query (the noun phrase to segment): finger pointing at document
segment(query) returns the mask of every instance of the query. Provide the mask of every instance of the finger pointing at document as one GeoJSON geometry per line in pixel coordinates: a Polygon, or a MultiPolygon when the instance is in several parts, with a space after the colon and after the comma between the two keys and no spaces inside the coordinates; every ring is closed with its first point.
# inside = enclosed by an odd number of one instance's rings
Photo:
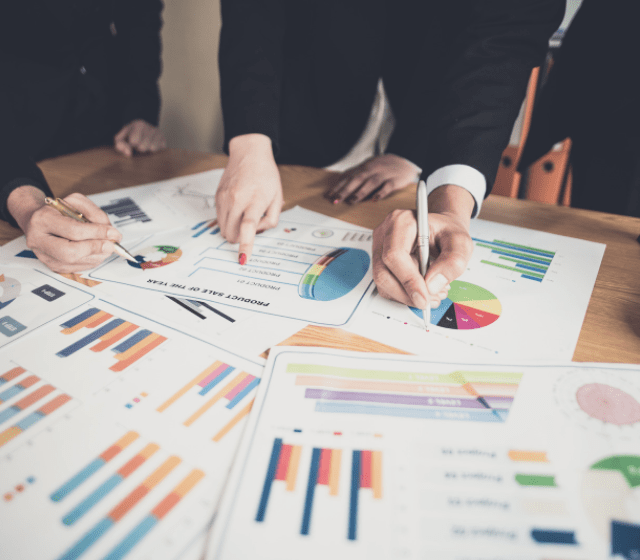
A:
{"type": "Polygon", "coordinates": [[[252,254],[254,239],[257,231],[273,228],[277,225],[283,202],[281,179],[273,155],[270,138],[261,134],[249,134],[235,137],[229,142],[229,159],[216,194],[217,219],[223,238],[232,243],[239,243],[238,262],[244,265],[252,254]]]}
{"type": "Polygon", "coordinates": [[[434,190],[429,197],[430,264],[426,277],[421,276],[416,241],[418,232],[415,212],[411,210],[394,210],[373,232],[373,277],[381,296],[424,310],[428,300],[434,309],[447,295],[450,283],[463,273],[472,255],[473,245],[469,232],[470,218],[474,208],[474,200],[467,190],[454,185],[444,185],[434,190]]]}

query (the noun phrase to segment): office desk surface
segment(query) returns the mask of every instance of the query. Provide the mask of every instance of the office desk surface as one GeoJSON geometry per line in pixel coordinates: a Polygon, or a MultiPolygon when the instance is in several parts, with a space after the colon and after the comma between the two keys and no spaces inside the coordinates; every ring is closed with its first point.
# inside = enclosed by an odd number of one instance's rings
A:
{"type": "MultiPolygon", "coordinates": [[[[575,361],[591,361],[640,363],[640,244],[636,240],[640,234],[640,219],[561,207],[491,195],[484,203],[480,217],[484,219],[604,243],[607,247],[574,356],[575,361]]],[[[75,191],[90,194],[186,175],[224,166],[227,158],[223,156],[170,149],[158,154],[127,159],[108,147],[43,161],[41,167],[55,194],[63,197],[75,191]]],[[[393,208],[414,208],[414,189],[407,189],[388,199],[351,206],[343,204],[332,205],[322,197],[323,193],[339,175],[318,169],[295,166],[282,166],[281,170],[286,208],[298,205],[362,226],[374,228],[393,208]]],[[[310,326],[288,339],[287,344],[336,347],[367,351],[394,351],[394,349],[341,330],[310,326]]],[[[0,245],[19,236],[20,231],[0,221],[0,245]]]]}

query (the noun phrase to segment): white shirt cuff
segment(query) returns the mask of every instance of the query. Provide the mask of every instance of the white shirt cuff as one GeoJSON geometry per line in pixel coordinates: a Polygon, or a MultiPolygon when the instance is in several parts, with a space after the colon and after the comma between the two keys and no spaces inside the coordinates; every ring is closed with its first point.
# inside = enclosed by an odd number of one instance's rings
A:
{"type": "Polygon", "coordinates": [[[431,194],[436,188],[447,184],[451,184],[459,186],[465,189],[471,194],[475,201],[476,205],[475,211],[472,217],[476,217],[480,211],[481,207],[486,191],[486,181],[483,174],[471,166],[460,164],[453,164],[438,169],[431,174],[426,180],[427,194],[431,194]]]}

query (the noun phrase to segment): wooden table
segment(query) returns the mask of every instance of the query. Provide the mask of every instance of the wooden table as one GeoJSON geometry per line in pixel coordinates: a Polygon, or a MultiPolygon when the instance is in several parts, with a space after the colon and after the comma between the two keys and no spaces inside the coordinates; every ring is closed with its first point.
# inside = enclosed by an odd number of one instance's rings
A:
{"type": "MultiPolygon", "coordinates": [[[[636,240],[640,234],[640,219],[561,207],[491,195],[484,203],[480,217],[489,220],[604,243],[607,247],[574,356],[574,361],[591,361],[640,363],[640,244],[636,240]]],[[[226,156],[170,149],[158,154],[127,159],[108,147],[43,161],[41,167],[55,194],[61,196],[76,192],[91,194],[199,172],[225,166],[226,156]]],[[[321,195],[339,175],[318,169],[284,165],[281,169],[286,208],[298,205],[362,226],[373,228],[394,208],[413,208],[414,192],[409,188],[388,199],[351,206],[343,204],[331,205],[321,195]]],[[[325,346],[371,351],[395,351],[393,349],[342,330],[308,326],[286,342],[287,344],[325,346]]],[[[20,231],[0,221],[0,245],[20,235],[20,231]]]]}

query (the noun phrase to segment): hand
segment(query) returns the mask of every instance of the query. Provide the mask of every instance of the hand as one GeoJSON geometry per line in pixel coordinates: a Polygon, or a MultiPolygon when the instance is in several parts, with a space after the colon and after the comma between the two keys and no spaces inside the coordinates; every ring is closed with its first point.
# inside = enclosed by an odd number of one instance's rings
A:
{"type": "Polygon", "coordinates": [[[33,186],[23,186],[14,190],[10,195],[8,201],[8,209],[26,235],[27,245],[43,263],[55,272],[61,273],[78,272],[90,269],[98,265],[114,251],[114,242],[119,242],[122,236],[110,223],[106,214],[85,196],[76,192],[63,199],[94,223],[83,223],[62,215],[57,211],[44,203],[44,193],[33,186]]]}
{"type": "Polygon", "coordinates": [[[135,151],[142,153],[152,153],[166,148],[166,141],[162,132],[156,127],[141,119],[137,119],[124,126],[114,137],[114,148],[129,158],[135,151]]]}
{"type": "Polygon", "coordinates": [[[324,195],[335,204],[343,200],[351,205],[360,202],[369,196],[373,195],[371,200],[376,201],[386,197],[395,191],[399,190],[417,182],[420,172],[420,168],[404,158],[393,154],[384,154],[367,160],[361,164],[344,172],[339,182],[324,195]]]}
{"type": "Polygon", "coordinates": [[[273,157],[270,138],[261,134],[248,134],[233,138],[229,143],[230,157],[220,182],[216,195],[217,220],[222,234],[230,243],[239,243],[239,263],[244,264],[251,256],[256,231],[273,228],[277,225],[283,201],[282,187],[279,172],[273,157]]]}
{"type": "Polygon", "coordinates": [[[447,185],[434,190],[429,197],[429,207],[435,211],[429,213],[430,245],[430,266],[424,279],[420,273],[416,242],[417,232],[417,220],[412,210],[395,210],[386,217],[382,224],[375,229],[373,235],[373,276],[379,292],[384,297],[421,309],[426,309],[428,295],[432,308],[436,308],[447,295],[451,282],[463,273],[473,252],[473,243],[469,234],[469,224],[474,202],[468,191],[453,185],[447,185]]]}

